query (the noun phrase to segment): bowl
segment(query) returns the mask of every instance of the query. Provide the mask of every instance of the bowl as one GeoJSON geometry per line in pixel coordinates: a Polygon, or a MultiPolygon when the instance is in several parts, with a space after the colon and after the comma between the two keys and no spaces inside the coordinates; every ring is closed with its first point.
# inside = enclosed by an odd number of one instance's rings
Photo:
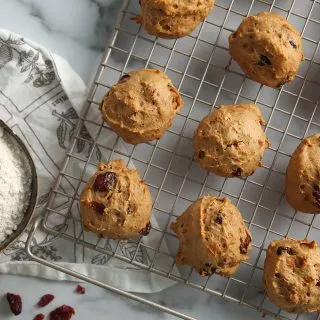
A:
{"type": "Polygon", "coordinates": [[[31,169],[31,193],[29,203],[21,222],[16,230],[2,242],[0,242],[0,253],[14,243],[21,235],[24,231],[28,225],[32,218],[36,205],[38,193],[38,179],[35,165],[33,160],[27,148],[24,143],[2,120],[0,120],[0,129],[4,129],[4,134],[6,134],[19,146],[26,157],[31,169]]]}

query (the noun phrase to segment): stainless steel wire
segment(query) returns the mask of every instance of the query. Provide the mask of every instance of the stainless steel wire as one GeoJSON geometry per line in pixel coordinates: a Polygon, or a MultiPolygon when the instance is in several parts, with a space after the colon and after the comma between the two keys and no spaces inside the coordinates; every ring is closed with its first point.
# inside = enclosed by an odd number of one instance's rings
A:
{"type": "MultiPolygon", "coordinates": [[[[196,288],[256,309],[262,313],[282,319],[304,319],[304,316],[289,314],[280,310],[266,298],[261,281],[266,248],[271,240],[284,237],[320,239],[320,220],[317,216],[301,214],[288,206],[283,196],[285,169],[293,150],[304,137],[319,130],[320,122],[319,102],[320,98],[320,1],[313,0],[217,0],[214,11],[198,29],[189,36],[178,40],[163,40],[149,35],[131,20],[139,11],[138,0],[125,0],[111,40],[97,72],[64,163],[49,200],[42,226],[43,231],[75,247],[75,263],[84,258],[85,251],[89,250],[117,259],[196,288]],[[77,205],[82,187],[88,179],[93,168],[101,157],[104,161],[120,157],[139,169],[153,194],[153,214],[158,223],[152,226],[155,241],[134,240],[134,251],[127,257],[121,250],[121,242],[111,241],[87,235],[82,229],[80,218],[73,210],[77,205]],[[194,200],[206,193],[230,197],[239,208],[253,236],[253,248],[248,261],[243,263],[236,274],[229,278],[214,275],[209,278],[201,278],[189,267],[176,267],[174,259],[177,240],[169,228],[170,222],[177,216],[194,200]],[[185,107],[178,115],[173,125],[159,142],[135,146],[125,145],[97,115],[99,104],[107,90],[127,72],[144,67],[161,69],[171,77],[185,101],[185,107]],[[265,129],[272,145],[265,154],[263,166],[252,176],[246,179],[223,179],[202,171],[193,160],[191,144],[193,131],[202,118],[220,104],[232,104],[244,101],[256,102],[259,106],[266,121],[265,129]],[[262,86],[246,78],[228,54],[227,38],[237,27],[244,17],[261,11],[273,11],[282,14],[301,32],[306,58],[294,82],[276,90],[262,86]],[[139,250],[144,250],[149,257],[146,261],[139,259],[139,250]],[[52,224],[51,216],[60,217],[59,225],[52,224]],[[71,192],[65,187],[66,180],[75,186],[71,192]],[[89,146],[85,151],[79,152],[79,144],[89,146]],[[92,136],[82,134],[84,125],[92,136]]],[[[35,256],[32,252],[32,239],[38,227],[38,222],[30,233],[27,249],[29,256],[39,262],[132,298],[132,296],[86,276],[78,274],[35,256]]],[[[137,296],[137,300],[168,311],[163,307],[137,296]]],[[[172,314],[185,319],[192,318],[170,309],[172,314]]],[[[315,315],[307,319],[320,319],[315,315]]]]}

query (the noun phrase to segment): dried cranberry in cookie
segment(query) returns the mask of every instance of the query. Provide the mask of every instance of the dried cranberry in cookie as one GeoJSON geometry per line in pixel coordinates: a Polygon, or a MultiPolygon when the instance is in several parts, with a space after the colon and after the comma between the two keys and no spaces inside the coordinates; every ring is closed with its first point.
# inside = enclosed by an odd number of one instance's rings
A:
{"type": "Polygon", "coordinates": [[[243,220],[239,211],[232,203],[229,199],[223,198],[222,199],[211,196],[205,196],[195,202],[180,216],[176,220],[176,222],[171,224],[171,228],[176,233],[179,240],[179,249],[176,258],[177,264],[187,264],[193,267],[203,276],[208,276],[216,272],[226,276],[233,274],[237,269],[241,262],[248,259],[248,253],[251,249],[252,238],[250,233],[243,220]]]}
{"type": "Polygon", "coordinates": [[[278,87],[293,80],[303,59],[302,41],[299,33],[287,20],[278,14],[268,12],[264,12],[256,15],[245,18],[235,32],[230,35],[229,40],[229,51],[231,56],[240,66],[246,75],[258,82],[271,87],[278,87]]]}
{"type": "Polygon", "coordinates": [[[320,250],[314,241],[310,242],[307,240],[295,240],[286,238],[274,241],[268,247],[264,268],[263,279],[267,294],[271,301],[284,310],[295,313],[312,312],[320,312],[320,288],[319,284],[320,276],[320,250]]]}
{"type": "Polygon", "coordinates": [[[294,152],[287,168],[285,188],[285,192],[286,198],[290,205],[296,210],[307,213],[320,213],[320,160],[320,134],[315,134],[306,138],[302,141],[294,152]]]}
{"type": "Polygon", "coordinates": [[[132,170],[127,168],[122,160],[115,160],[106,164],[100,163],[97,171],[93,177],[89,180],[81,194],[80,207],[80,212],[84,228],[97,234],[110,239],[126,239],[137,236],[146,235],[151,230],[150,219],[152,204],[151,194],[147,186],[141,179],[137,170],[132,170]]]}

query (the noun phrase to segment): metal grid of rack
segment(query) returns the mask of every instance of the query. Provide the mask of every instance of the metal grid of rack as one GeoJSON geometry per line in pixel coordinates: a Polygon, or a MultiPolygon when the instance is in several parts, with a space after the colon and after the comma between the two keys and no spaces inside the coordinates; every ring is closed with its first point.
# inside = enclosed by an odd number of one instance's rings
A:
{"type": "MultiPolygon", "coordinates": [[[[285,170],[293,150],[304,137],[320,130],[320,47],[320,0],[217,0],[213,12],[190,36],[176,40],[164,40],[149,35],[131,20],[139,11],[138,0],[125,0],[110,43],[99,67],[65,161],[50,198],[42,224],[42,230],[56,238],[65,239],[68,243],[96,251],[193,287],[257,309],[262,312],[284,319],[303,319],[303,316],[289,314],[280,310],[266,298],[261,281],[266,248],[272,240],[284,237],[320,239],[320,217],[294,212],[288,205],[283,196],[285,170]],[[151,190],[154,200],[152,213],[158,223],[152,227],[153,242],[147,242],[142,238],[133,240],[137,245],[134,253],[128,258],[119,249],[120,241],[111,241],[87,235],[82,229],[79,215],[72,214],[71,209],[77,205],[82,188],[100,157],[105,161],[119,157],[138,168],[151,190]],[[253,236],[253,249],[247,262],[242,263],[237,273],[228,279],[215,275],[205,278],[199,277],[190,267],[176,267],[174,258],[178,243],[176,238],[169,228],[170,222],[203,193],[230,197],[239,208],[253,236]],[[160,69],[167,73],[179,90],[185,102],[185,107],[177,116],[173,125],[160,141],[134,146],[126,145],[103,123],[99,114],[98,107],[105,92],[127,72],[144,67],[160,69]],[[223,179],[205,172],[193,161],[192,147],[192,137],[194,130],[203,117],[217,106],[248,101],[258,103],[267,122],[265,129],[271,144],[263,159],[264,165],[252,176],[246,179],[223,179]],[[302,33],[305,57],[298,75],[292,83],[278,89],[264,87],[246,78],[228,54],[227,38],[237,27],[244,17],[262,11],[275,11],[285,16],[302,33]],[[49,221],[53,214],[64,220],[58,227],[49,221]],[[77,147],[79,143],[86,143],[90,146],[86,152],[79,153],[77,147]],[[147,252],[149,258],[146,262],[138,257],[141,248],[147,252]],[[74,232],[65,231],[63,225],[72,222],[74,232]],[[75,186],[70,193],[64,186],[71,183],[75,186]],[[82,134],[84,126],[88,129],[90,136],[82,134]],[[169,249],[163,250],[164,242],[169,249]]],[[[39,220],[32,228],[27,245],[28,256],[42,263],[134,299],[155,306],[184,319],[192,318],[94,280],[37,257],[32,252],[31,243],[35,233],[40,226],[39,220]]],[[[312,319],[320,319],[315,314],[312,319]]]]}

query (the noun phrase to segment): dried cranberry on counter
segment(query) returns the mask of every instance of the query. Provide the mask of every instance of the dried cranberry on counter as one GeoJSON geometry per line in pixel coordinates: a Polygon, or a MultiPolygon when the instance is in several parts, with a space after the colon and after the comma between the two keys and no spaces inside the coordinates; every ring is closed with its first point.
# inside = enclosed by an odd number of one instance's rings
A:
{"type": "Polygon", "coordinates": [[[86,289],[80,285],[77,285],[76,290],[76,292],[79,294],[83,294],[81,295],[85,294],[86,289]]]}
{"type": "Polygon", "coordinates": [[[45,319],[45,315],[41,313],[42,314],[38,314],[32,319],[35,320],[41,320],[45,319]]]}
{"type": "Polygon", "coordinates": [[[22,300],[20,295],[9,293],[7,293],[7,300],[9,304],[11,310],[13,314],[17,316],[17,315],[21,314],[22,310],[22,300]]]}
{"type": "Polygon", "coordinates": [[[46,294],[42,296],[37,304],[38,307],[44,307],[46,306],[53,301],[55,297],[53,296],[55,295],[50,294],[46,294]]]}
{"type": "Polygon", "coordinates": [[[70,320],[75,313],[75,311],[72,307],[65,305],[63,305],[50,312],[50,317],[49,315],[50,320],[70,320]]]}

